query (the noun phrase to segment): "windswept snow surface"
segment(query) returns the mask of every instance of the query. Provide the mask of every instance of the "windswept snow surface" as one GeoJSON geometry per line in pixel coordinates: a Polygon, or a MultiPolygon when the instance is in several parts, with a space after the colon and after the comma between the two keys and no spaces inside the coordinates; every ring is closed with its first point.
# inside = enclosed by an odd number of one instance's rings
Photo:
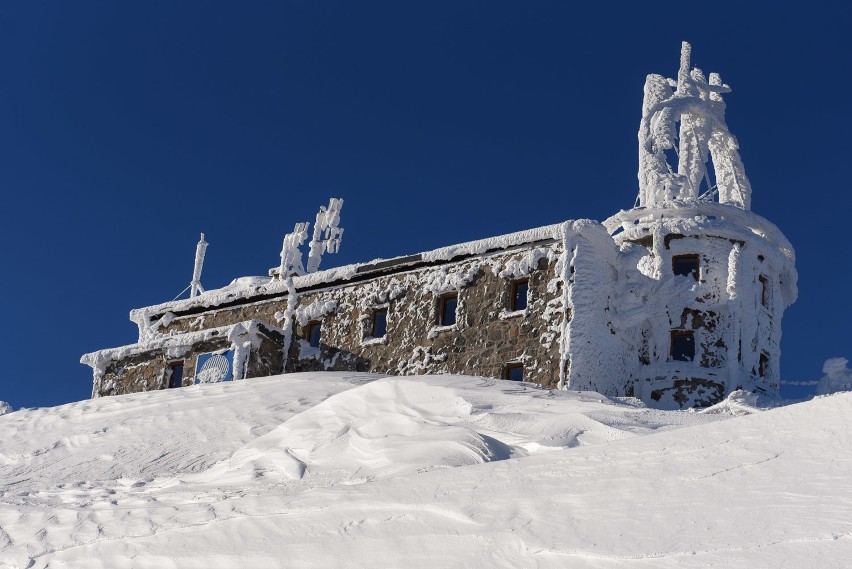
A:
{"type": "Polygon", "coordinates": [[[846,420],[852,410],[852,394],[840,394],[758,413],[749,397],[737,396],[705,413],[651,410],[631,401],[615,402],[594,393],[554,392],[524,384],[459,376],[384,377],[366,374],[306,373],[104,398],[52,408],[16,411],[0,418],[0,567],[170,568],[365,567],[389,568],[482,567],[847,567],[852,554],[852,435],[846,420]]]}

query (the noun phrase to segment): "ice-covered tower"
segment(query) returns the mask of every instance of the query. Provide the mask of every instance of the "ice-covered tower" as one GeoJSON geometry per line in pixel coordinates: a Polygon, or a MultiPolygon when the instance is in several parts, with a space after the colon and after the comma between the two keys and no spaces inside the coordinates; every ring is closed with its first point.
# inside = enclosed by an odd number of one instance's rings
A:
{"type": "Polygon", "coordinates": [[[723,93],[731,91],[714,72],[707,79],[699,68],[690,68],[690,45],[684,41],[677,80],[653,74],[647,76],[639,134],[639,194],[636,207],[613,216],[604,223],[620,248],[614,334],[620,335],[627,350],[624,360],[628,394],[684,407],[711,404],[738,388],[778,394],[781,321],[783,312],[797,297],[793,247],[776,226],[750,211],[751,188],[739,156],[737,142],[725,126],[723,93]]]}

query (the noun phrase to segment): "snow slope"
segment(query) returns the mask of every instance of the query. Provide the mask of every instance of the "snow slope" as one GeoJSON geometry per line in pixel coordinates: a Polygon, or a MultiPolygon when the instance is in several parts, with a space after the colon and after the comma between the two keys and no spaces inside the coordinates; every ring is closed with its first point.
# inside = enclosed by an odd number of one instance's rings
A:
{"type": "Polygon", "coordinates": [[[52,408],[20,411],[0,417],[0,567],[168,568],[173,567],[432,567],[845,567],[852,554],[852,436],[844,421],[852,409],[852,393],[761,412],[733,399],[707,413],[650,410],[629,401],[614,402],[594,393],[555,392],[499,380],[453,376],[386,378],[368,374],[308,373],[98,399],[52,408]]]}

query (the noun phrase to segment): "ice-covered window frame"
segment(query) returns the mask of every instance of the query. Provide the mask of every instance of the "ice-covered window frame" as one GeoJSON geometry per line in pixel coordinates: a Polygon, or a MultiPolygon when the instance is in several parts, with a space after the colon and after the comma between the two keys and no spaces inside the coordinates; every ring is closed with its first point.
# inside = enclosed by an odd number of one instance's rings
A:
{"type": "Polygon", "coordinates": [[[167,388],[177,388],[182,387],[184,371],[184,360],[179,360],[177,361],[168,362],[167,388]]]}
{"type": "Polygon", "coordinates": [[[442,327],[455,326],[457,319],[458,297],[458,291],[442,294],[438,299],[437,308],[437,317],[436,322],[438,326],[442,327]]]}
{"type": "Polygon", "coordinates": [[[761,304],[765,307],[769,307],[770,292],[769,281],[767,277],[763,275],[759,275],[760,291],[760,298],[761,304]]]}
{"type": "Polygon", "coordinates": [[[388,307],[381,307],[373,310],[371,315],[370,328],[370,337],[375,338],[385,338],[387,331],[387,325],[388,307]]]}
{"type": "Polygon", "coordinates": [[[529,278],[523,278],[511,282],[509,302],[509,311],[513,312],[526,310],[528,302],[529,284],[529,278]]]}
{"type": "Polygon", "coordinates": [[[505,380],[514,381],[524,381],[524,371],[523,364],[519,362],[510,362],[505,364],[504,363],[503,377],[505,380]]]}
{"type": "Polygon", "coordinates": [[[700,277],[700,271],[699,254],[685,254],[683,255],[676,255],[672,257],[672,270],[674,275],[687,276],[692,276],[697,282],[700,277]]]}
{"type": "Polygon", "coordinates": [[[320,347],[322,331],[322,321],[318,320],[314,320],[307,323],[305,330],[305,335],[311,347],[320,347]]]}
{"type": "Polygon", "coordinates": [[[671,361],[678,361],[693,362],[695,355],[695,340],[693,331],[677,330],[671,330],[670,353],[670,357],[671,361]]]}

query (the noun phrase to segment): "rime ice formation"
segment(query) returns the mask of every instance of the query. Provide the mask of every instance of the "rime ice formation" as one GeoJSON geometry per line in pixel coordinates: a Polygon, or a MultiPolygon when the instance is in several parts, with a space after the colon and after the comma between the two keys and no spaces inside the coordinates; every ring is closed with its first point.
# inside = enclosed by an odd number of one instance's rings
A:
{"type": "MultiPolygon", "coordinates": [[[[677,81],[652,74],[646,80],[639,134],[639,207],[619,213],[604,222],[619,248],[618,276],[610,293],[617,300],[610,317],[614,332],[627,342],[629,355],[638,354],[638,360],[622,367],[638,397],[691,398],[701,390],[710,398],[741,388],[778,394],[782,311],[797,298],[794,248],[774,225],[750,211],[751,189],[738,153],[738,145],[725,124],[722,94],[731,91],[714,72],[707,81],[699,68],[690,68],[691,46],[684,41],[677,81]],[[689,338],[695,348],[675,355],[676,343],[689,338]],[[676,148],[678,160],[675,168],[668,162],[665,151],[676,148]],[[682,267],[694,264],[694,273],[683,275],[682,267]],[[709,179],[708,160],[712,161],[715,183],[709,179]]],[[[590,386],[569,381],[571,388],[590,386]]],[[[615,385],[606,385],[606,391],[618,390],[615,385]]]]}
{"type": "Polygon", "coordinates": [[[202,233],[196,249],[193,275],[190,287],[190,297],[194,297],[204,292],[203,288],[200,281],[201,277],[206,249],[208,245],[204,238],[204,234],[202,233]]]}
{"type": "Polygon", "coordinates": [[[317,271],[324,253],[334,253],[338,252],[344,229],[339,227],[340,213],[343,203],[343,199],[331,198],[328,207],[322,206],[317,214],[312,239],[309,245],[308,263],[306,271],[302,260],[303,256],[301,247],[307,239],[309,223],[305,222],[296,224],[292,233],[286,235],[282,245],[280,266],[269,270],[269,275],[278,280],[285,280],[290,277],[313,273],[317,271]]]}
{"type": "Polygon", "coordinates": [[[322,206],[316,217],[312,241],[310,241],[307,273],[317,272],[324,253],[335,253],[339,248],[344,229],[339,227],[340,214],[343,204],[343,199],[331,198],[328,207],[322,206]]]}
{"type": "Polygon", "coordinates": [[[343,230],[339,226],[341,200],[333,199],[317,215],[305,271],[300,248],[307,238],[308,223],[300,223],[284,239],[280,266],[270,271],[272,279],[242,278],[227,286],[185,299],[131,311],[131,319],[140,327],[138,344],[86,355],[82,360],[94,367],[95,395],[164,388],[173,365],[186,366],[185,381],[198,381],[198,363],[207,352],[235,350],[241,378],[295,371],[371,371],[390,374],[451,373],[523,379],[554,388],[595,391],[608,396],[635,396],[650,404],[667,407],[711,406],[737,390],[773,396],[779,394],[781,318],[797,295],[794,249],[778,228],[750,210],[751,190],[734,140],[725,123],[723,94],[730,91],[718,75],[690,67],[691,48],[683,43],[677,80],[651,74],[646,80],[639,134],[639,203],[602,222],[580,219],[400,257],[318,271],[322,255],[337,251],[343,230]],[[247,321],[256,322],[253,342],[225,340],[224,329],[247,321]]]}
{"type": "Polygon", "coordinates": [[[308,223],[304,222],[295,224],[293,232],[287,234],[283,240],[282,249],[280,256],[281,260],[277,273],[278,279],[285,279],[295,275],[300,275],[305,273],[302,261],[302,254],[300,248],[306,239],[307,235],[308,223]]]}
{"type": "Polygon", "coordinates": [[[738,145],[726,126],[724,118],[725,106],[721,94],[729,92],[730,88],[722,83],[719,73],[710,73],[709,82],[699,68],[690,68],[691,46],[683,41],[679,73],[675,81],[653,73],[646,78],[639,136],[639,206],[653,206],[678,200],[689,201],[713,201],[715,196],[719,203],[731,204],[744,209],[750,209],[751,189],[738,153],[738,145]],[[676,149],[678,159],[677,168],[673,170],[666,157],[665,151],[676,149]],[[709,153],[716,176],[715,184],[711,185],[707,164],[709,153]],[[708,186],[705,192],[700,191],[704,180],[708,186]]]}

